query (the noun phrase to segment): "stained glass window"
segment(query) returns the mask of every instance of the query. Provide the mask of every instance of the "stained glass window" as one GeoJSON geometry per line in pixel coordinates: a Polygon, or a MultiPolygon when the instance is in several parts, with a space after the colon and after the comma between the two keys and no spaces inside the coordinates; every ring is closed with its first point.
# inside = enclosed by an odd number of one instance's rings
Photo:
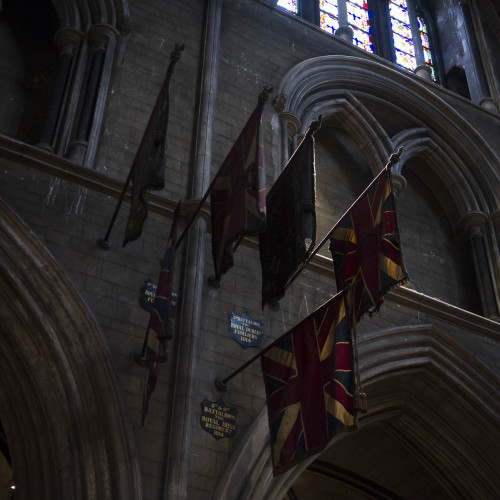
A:
{"type": "Polygon", "coordinates": [[[278,0],[277,4],[280,8],[281,7],[290,12],[297,14],[298,10],[298,0],[278,0]]]}
{"type": "Polygon", "coordinates": [[[338,16],[338,5],[337,0],[320,0],[320,27],[324,30],[334,33],[338,29],[339,25],[338,16]]]}
{"type": "Polygon", "coordinates": [[[429,42],[427,28],[424,21],[421,17],[418,17],[419,30],[421,38],[422,46],[423,50],[424,58],[426,65],[430,67],[431,71],[431,77],[435,82],[435,73],[433,65],[429,42]]]}
{"type": "Polygon", "coordinates": [[[345,3],[347,4],[348,22],[353,30],[353,40],[356,45],[370,52],[373,52],[371,37],[371,32],[369,19],[368,6],[366,1],[356,0],[349,0],[345,3]]]}
{"type": "Polygon", "coordinates": [[[389,10],[393,35],[393,39],[397,64],[412,71],[417,67],[416,61],[413,40],[411,32],[410,22],[406,0],[391,0],[389,3],[389,10]]]}
{"type": "MultiPolygon", "coordinates": [[[[339,0],[346,2],[348,19],[348,24],[353,30],[353,42],[358,46],[370,52],[373,52],[367,2],[362,0],[339,0]]],[[[338,11],[338,0],[319,0],[320,12],[320,25],[322,29],[333,33],[339,28],[338,11]]]]}

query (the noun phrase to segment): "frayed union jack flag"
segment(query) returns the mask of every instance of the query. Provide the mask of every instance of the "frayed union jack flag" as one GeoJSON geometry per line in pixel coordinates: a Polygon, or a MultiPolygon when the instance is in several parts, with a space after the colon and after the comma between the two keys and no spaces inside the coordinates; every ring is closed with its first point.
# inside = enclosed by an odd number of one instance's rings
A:
{"type": "Polygon", "coordinates": [[[266,198],[265,185],[265,168],[263,143],[261,131],[261,118],[264,102],[260,101],[255,109],[220,168],[212,184],[211,201],[212,251],[215,269],[215,277],[218,282],[221,275],[228,271],[233,265],[233,243],[246,234],[256,233],[264,228],[266,219],[265,202],[266,198]]]}
{"type": "Polygon", "coordinates": [[[284,472],[306,458],[323,450],[331,438],[339,432],[357,429],[354,405],[354,381],[351,333],[344,298],[345,292],[338,294],[271,345],[261,356],[261,362],[266,391],[274,476],[284,472]]]}
{"type": "Polygon", "coordinates": [[[338,292],[352,285],[354,314],[357,320],[366,312],[372,313],[378,311],[383,300],[383,294],[399,283],[405,282],[408,278],[401,250],[395,203],[392,191],[389,169],[386,168],[378,175],[342,217],[330,234],[330,250],[332,255],[338,292]]]}
{"type": "Polygon", "coordinates": [[[143,425],[148,409],[150,398],[156,386],[159,372],[159,364],[165,362],[168,356],[167,347],[167,339],[171,339],[172,335],[170,319],[168,314],[172,291],[172,277],[175,258],[176,234],[177,220],[180,209],[180,202],[175,211],[166,250],[162,261],[160,275],[146,335],[144,354],[144,358],[146,369],[146,382],[143,396],[142,425],[143,425]]]}

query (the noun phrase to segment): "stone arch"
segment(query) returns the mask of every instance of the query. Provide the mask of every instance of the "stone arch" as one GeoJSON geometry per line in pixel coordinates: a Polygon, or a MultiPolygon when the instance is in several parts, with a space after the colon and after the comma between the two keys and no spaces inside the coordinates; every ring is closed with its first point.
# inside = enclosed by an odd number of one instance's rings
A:
{"type": "MultiPolygon", "coordinates": [[[[361,335],[358,341],[361,376],[364,390],[368,393],[369,411],[360,418],[360,431],[382,422],[390,422],[396,414],[402,416],[404,424],[397,429],[411,445],[414,453],[421,460],[429,461],[437,473],[438,479],[450,496],[494,498],[496,486],[500,480],[498,469],[500,454],[491,444],[499,439],[498,420],[500,405],[496,397],[500,388],[499,378],[449,337],[432,325],[419,325],[389,329],[361,335]]],[[[240,499],[281,499],[309,464],[318,457],[313,457],[291,471],[274,478],[272,474],[266,409],[264,407],[235,452],[212,497],[219,500],[240,499]]],[[[352,434],[342,434],[333,439],[326,452],[340,439],[348,439],[352,434]]]]}
{"type": "MultiPolygon", "coordinates": [[[[443,186],[454,202],[454,207],[444,207],[450,221],[451,226],[456,230],[456,223],[462,214],[475,210],[479,210],[480,205],[484,206],[485,201],[480,192],[474,192],[471,186],[474,182],[461,159],[453,150],[438,137],[431,135],[427,128],[414,128],[405,130],[392,137],[392,143],[396,150],[403,146],[403,151],[398,164],[393,167],[393,172],[400,174],[407,161],[413,158],[421,158],[429,165],[439,165],[439,169],[435,170],[437,176],[441,181],[443,186]]],[[[440,197],[435,193],[437,200],[440,197]]],[[[418,171],[414,172],[419,175],[418,171]]]]}
{"type": "MultiPolygon", "coordinates": [[[[431,92],[425,85],[416,79],[378,63],[363,58],[328,55],[309,59],[294,66],[282,79],[278,87],[277,94],[287,96],[284,112],[296,115],[302,123],[308,124],[306,117],[313,108],[315,114],[323,114],[323,110],[328,110],[329,102],[332,98],[350,92],[360,99],[364,98],[381,103],[409,116],[430,130],[432,137],[437,137],[452,150],[460,161],[456,166],[462,177],[466,178],[475,197],[471,204],[486,213],[491,213],[498,209],[500,202],[500,161],[484,140],[467,121],[435,93],[431,92]],[[473,177],[467,173],[472,170],[477,174],[473,177]],[[478,193],[484,193],[482,198],[478,193]]],[[[465,192],[461,197],[468,197],[465,192]]]]}
{"type": "Polygon", "coordinates": [[[365,106],[351,92],[345,92],[334,99],[327,95],[318,103],[313,104],[305,110],[301,118],[302,127],[300,132],[304,134],[311,121],[322,115],[323,121],[342,128],[348,133],[365,155],[374,176],[384,167],[388,156],[392,153],[392,142],[381,126],[365,106]]]}
{"type": "Polygon", "coordinates": [[[71,0],[51,0],[58,15],[60,25],[60,29],[67,28],[73,28],[81,30],[85,32],[94,24],[107,24],[114,27],[121,32],[128,32],[130,27],[130,14],[128,4],[128,0],[87,0],[83,1],[71,0]]]}
{"type": "Polygon", "coordinates": [[[2,303],[0,310],[0,351],[2,355],[0,366],[0,416],[6,432],[11,454],[15,480],[20,498],[123,499],[141,499],[140,474],[132,434],[107,350],[96,323],[83,301],[52,257],[21,221],[4,203],[0,201],[0,292],[2,303]]]}

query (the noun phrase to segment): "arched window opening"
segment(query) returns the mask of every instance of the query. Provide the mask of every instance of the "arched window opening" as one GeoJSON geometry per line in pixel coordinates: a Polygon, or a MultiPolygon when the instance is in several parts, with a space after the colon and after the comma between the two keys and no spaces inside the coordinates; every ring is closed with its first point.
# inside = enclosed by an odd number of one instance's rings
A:
{"type": "Polygon", "coordinates": [[[389,12],[396,64],[408,70],[413,71],[425,65],[429,68],[431,79],[436,80],[428,34],[427,26],[422,16],[417,14],[416,6],[414,0],[389,0],[389,12]]]}
{"type": "Polygon", "coordinates": [[[274,0],[279,7],[308,21],[317,25],[323,30],[347,40],[351,39],[350,30],[345,28],[352,28],[352,40],[353,44],[367,51],[391,60],[401,67],[425,78],[429,78],[435,81],[439,80],[435,70],[435,60],[429,34],[429,25],[422,14],[417,0],[274,0]]]}

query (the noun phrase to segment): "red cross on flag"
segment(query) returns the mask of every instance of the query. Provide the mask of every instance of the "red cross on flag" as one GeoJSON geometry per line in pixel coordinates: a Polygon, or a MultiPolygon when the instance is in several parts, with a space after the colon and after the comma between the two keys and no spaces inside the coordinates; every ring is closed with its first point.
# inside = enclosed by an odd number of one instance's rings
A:
{"type": "Polygon", "coordinates": [[[353,297],[355,317],[358,321],[364,313],[377,311],[383,300],[383,295],[394,286],[407,280],[407,275],[400,246],[400,240],[395,203],[390,180],[390,171],[386,168],[378,175],[342,217],[330,234],[330,250],[332,255],[338,292],[353,284],[353,297]]]}
{"type": "Polygon", "coordinates": [[[353,395],[354,389],[354,376],[352,368],[352,343],[343,292],[335,296],[274,343],[261,357],[261,362],[266,391],[274,476],[280,474],[308,457],[321,451],[337,432],[356,429],[353,395]]]}

